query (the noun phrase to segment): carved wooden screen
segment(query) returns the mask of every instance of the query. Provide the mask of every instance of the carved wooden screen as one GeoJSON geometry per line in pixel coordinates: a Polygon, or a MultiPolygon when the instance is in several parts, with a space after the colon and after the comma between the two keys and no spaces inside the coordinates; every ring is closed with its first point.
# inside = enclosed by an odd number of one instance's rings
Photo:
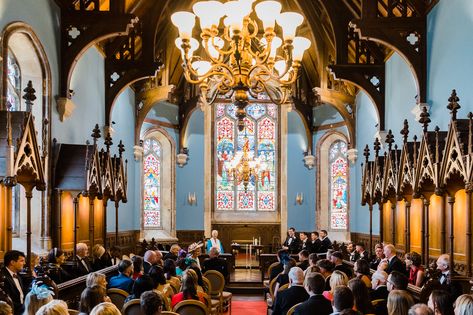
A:
{"type": "Polygon", "coordinates": [[[278,176],[277,163],[278,133],[278,108],[274,104],[255,101],[246,107],[245,127],[243,131],[238,131],[235,105],[226,103],[216,103],[215,108],[214,143],[215,209],[229,211],[235,210],[254,211],[273,211],[277,209],[277,180],[278,176]],[[257,176],[251,176],[246,193],[243,183],[231,173],[226,165],[238,154],[242,154],[245,143],[248,143],[250,158],[258,157],[264,166],[264,168],[259,169],[257,176]]]}
{"type": "Polygon", "coordinates": [[[348,227],[348,163],[346,155],[347,147],[346,142],[338,140],[331,144],[329,151],[330,183],[330,228],[336,230],[346,230],[348,227]]]}
{"type": "Polygon", "coordinates": [[[161,176],[162,154],[162,150],[160,142],[153,138],[145,140],[143,144],[144,149],[143,168],[143,180],[144,199],[143,203],[144,219],[144,227],[161,227],[161,176]]]}

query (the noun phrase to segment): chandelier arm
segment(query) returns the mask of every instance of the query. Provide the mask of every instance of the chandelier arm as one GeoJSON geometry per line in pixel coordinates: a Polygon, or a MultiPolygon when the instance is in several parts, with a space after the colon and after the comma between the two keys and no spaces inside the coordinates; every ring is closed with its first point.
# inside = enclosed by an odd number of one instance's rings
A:
{"type": "MultiPolygon", "coordinates": [[[[212,41],[212,44],[216,50],[220,55],[229,55],[234,53],[235,49],[236,48],[231,45],[229,46],[232,47],[228,50],[224,50],[215,45],[214,42],[215,36],[213,36],[211,37],[212,41]]],[[[231,42],[231,40],[228,40],[228,37],[227,40],[227,42],[231,42]]]]}
{"type": "Polygon", "coordinates": [[[247,33],[250,39],[252,38],[256,38],[256,37],[258,33],[258,26],[256,22],[254,21],[253,21],[249,16],[245,18],[246,22],[246,24],[244,24],[245,29],[246,27],[247,33]],[[253,32],[251,33],[249,33],[249,30],[248,25],[250,25],[250,23],[253,27],[253,32]]]}
{"type": "Polygon", "coordinates": [[[228,78],[232,81],[231,77],[228,77],[228,74],[224,72],[212,70],[215,66],[210,69],[209,72],[202,76],[197,75],[197,74],[190,66],[191,70],[189,70],[189,67],[185,68],[189,71],[184,71],[184,74],[187,81],[192,84],[200,84],[210,77],[212,76],[221,75],[228,78]],[[189,74],[189,73],[194,74],[198,79],[196,80],[192,79],[189,74]]]}

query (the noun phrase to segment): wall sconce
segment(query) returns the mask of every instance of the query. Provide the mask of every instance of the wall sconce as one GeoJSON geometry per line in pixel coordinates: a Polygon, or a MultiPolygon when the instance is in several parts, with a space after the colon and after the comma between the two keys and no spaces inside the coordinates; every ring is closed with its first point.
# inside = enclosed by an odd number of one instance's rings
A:
{"type": "Polygon", "coordinates": [[[301,205],[302,205],[303,201],[303,193],[301,192],[299,193],[297,193],[296,196],[296,204],[301,205]]]}
{"type": "Polygon", "coordinates": [[[189,192],[187,198],[188,204],[192,206],[192,205],[196,205],[197,201],[196,198],[196,194],[194,191],[193,193],[189,192]]]}
{"type": "Polygon", "coordinates": [[[305,165],[309,170],[313,168],[315,164],[315,155],[314,157],[311,153],[311,149],[309,148],[307,152],[304,153],[304,163],[305,165]]]}
{"type": "Polygon", "coordinates": [[[177,163],[179,167],[183,167],[187,162],[188,156],[188,149],[184,147],[185,148],[181,148],[179,154],[177,154],[177,163]]]}

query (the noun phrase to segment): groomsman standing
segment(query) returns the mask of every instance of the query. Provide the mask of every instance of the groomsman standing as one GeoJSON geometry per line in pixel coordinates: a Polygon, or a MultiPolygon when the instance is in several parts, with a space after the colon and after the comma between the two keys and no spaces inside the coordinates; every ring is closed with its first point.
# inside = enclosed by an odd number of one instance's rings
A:
{"type": "Polygon", "coordinates": [[[296,235],[295,228],[291,227],[290,227],[288,231],[288,236],[285,241],[282,248],[289,251],[290,254],[296,254],[299,252],[300,242],[296,235]]]}
{"type": "Polygon", "coordinates": [[[299,236],[301,243],[301,250],[307,250],[310,254],[311,250],[311,241],[309,240],[306,232],[299,232],[299,236]]]}
{"type": "Polygon", "coordinates": [[[322,245],[322,247],[321,251],[325,253],[326,252],[330,249],[332,248],[332,243],[330,239],[328,237],[328,232],[325,230],[321,230],[320,233],[322,245]]]}
{"type": "Polygon", "coordinates": [[[315,231],[311,233],[311,249],[310,253],[321,253],[322,251],[322,243],[320,239],[319,238],[319,233],[316,231],[315,231]]]}

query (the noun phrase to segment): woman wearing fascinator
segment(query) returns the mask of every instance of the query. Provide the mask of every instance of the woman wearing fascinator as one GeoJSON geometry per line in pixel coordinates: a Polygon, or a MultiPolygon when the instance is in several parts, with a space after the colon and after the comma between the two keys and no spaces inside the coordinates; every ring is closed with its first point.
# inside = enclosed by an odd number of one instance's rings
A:
{"type": "Polygon", "coordinates": [[[191,258],[196,261],[195,262],[199,269],[201,269],[199,258],[198,258],[201,254],[201,249],[203,245],[202,242],[198,241],[200,242],[195,242],[188,246],[188,258],[191,258]]]}
{"type": "Polygon", "coordinates": [[[33,284],[31,290],[26,296],[24,302],[25,310],[23,314],[24,315],[36,314],[36,313],[42,306],[47,304],[53,300],[54,294],[52,288],[51,288],[45,284],[41,284],[33,284]]]}

